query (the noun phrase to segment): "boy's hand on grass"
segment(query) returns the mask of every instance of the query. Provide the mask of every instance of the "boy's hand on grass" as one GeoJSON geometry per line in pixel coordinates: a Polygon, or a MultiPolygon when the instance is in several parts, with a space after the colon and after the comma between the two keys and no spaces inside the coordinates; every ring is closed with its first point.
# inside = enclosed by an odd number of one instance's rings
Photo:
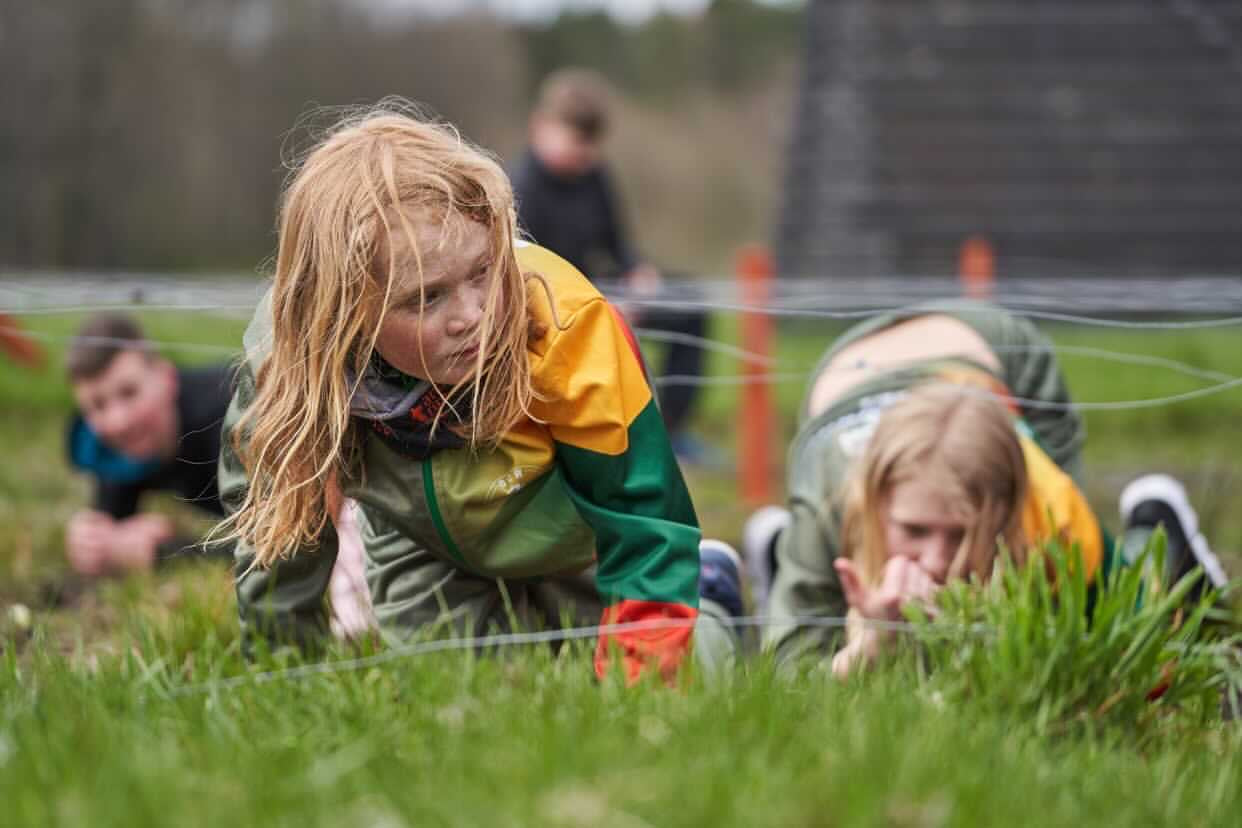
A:
{"type": "Polygon", "coordinates": [[[176,532],[171,520],[163,515],[141,514],[116,522],[108,552],[109,571],[120,573],[151,569],[155,563],[158,545],[172,539],[176,532]]]}
{"type": "Polygon", "coordinates": [[[152,514],[138,515],[118,521],[105,513],[85,509],[71,519],[66,532],[66,554],[72,568],[80,574],[94,576],[149,569],[153,566],[158,545],[174,537],[174,526],[166,516],[152,514]]]}
{"type": "Polygon", "coordinates": [[[102,574],[107,568],[108,557],[115,521],[107,514],[92,510],[83,510],[75,514],[71,519],[66,530],[66,556],[72,568],[80,574],[94,576],[102,574]]]}

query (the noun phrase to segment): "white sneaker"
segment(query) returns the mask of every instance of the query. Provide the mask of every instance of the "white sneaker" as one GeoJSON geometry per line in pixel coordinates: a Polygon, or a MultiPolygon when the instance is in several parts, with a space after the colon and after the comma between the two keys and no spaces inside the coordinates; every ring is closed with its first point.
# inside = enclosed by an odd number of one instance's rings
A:
{"type": "Polygon", "coordinates": [[[792,517],[788,510],[780,506],[770,505],[760,508],[749,516],[743,530],[743,553],[751,586],[753,602],[759,615],[766,614],[774,572],[775,542],[780,533],[790,526],[792,517]]]}
{"type": "Polygon", "coordinates": [[[1131,481],[1123,490],[1120,497],[1120,508],[1123,525],[1127,531],[1133,527],[1152,528],[1163,524],[1168,539],[1169,559],[1168,564],[1174,581],[1186,574],[1197,564],[1203,569],[1210,583],[1218,589],[1227,585],[1228,578],[1218,558],[1211,550],[1198,525],[1198,517],[1181,482],[1166,474],[1149,474],[1131,481]],[[1186,556],[1187,549],[1193,557],[1193,564],[1186,556]]]}

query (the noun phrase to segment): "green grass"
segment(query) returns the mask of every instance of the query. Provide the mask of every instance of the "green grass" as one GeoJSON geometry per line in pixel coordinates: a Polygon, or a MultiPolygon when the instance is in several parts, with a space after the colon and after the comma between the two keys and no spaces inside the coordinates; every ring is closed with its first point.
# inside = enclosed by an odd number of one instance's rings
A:
{"type": "MultiPolygon", "coordinates": [[[[64,579],[62,523],[87,498],[87,487],[64,467],[61,440],[69,396],[55,371],[32,373],[0,363],[0,674],[0,807],[5,825],[424,825],[797,825],[1160,824],[1233,825],[1242,811],[1242,732],[1193,692],[1151,704],[1134,702],[1147,672],[1095,684],[1086,695],[1050,680],[1043,691],[1056,716],[1022,702],[1040,698],[1033,676],[1098,676],[1113,652],[1096,645],[1068,656],[1052,625],[1038,626],[1037,590],[993,603],[956,605],[961,618],[982,614],[1010,629],[1018,656],[1003,663],[984,649],[930,642],[922,660],[897,659],[842,685],[813,672],[790,681],[761,659],[715,683],[693,677],[680,690],[595,683],[584,651],[515,650],[497,658],[454,653],[398,659],[382,666],[210,691],[202,683],[283,664],[270,659],[252,668],[240,658],[229,579],[222,571],[190,565],[121,582],[74,584],[64,579]],[[1069,727],[1120,689],[1129,694],[1084,727],[1069,727]],[[16,601],[32,610],[29,627],[10,611],[16,601]],[[925,659],[943,666],[928,674],[918,669],[925,659]]],[[[1127,476],[1153,468],[1185,475],[1209,533],[1236,569],[1242,542],[1242,516],[1236,515],[1239,439],[1233,426],[1242,396],[1236,391],[1170,407],[1088,415],[1090,493],[1105,522],[1115,527],[1116,491],[1127,476]]],[[[1057,342],[1162,356],[1242,376],[1236,330],[1133,334],[1054,326],[1057,342]]],[[[1165,371],[1066,356],[1071,386],[1082,400],[1131,399],[1182,392],[1197,384],[1165,371]]],[[[743,514],[732,474],[690,470],[690,482],[706,531],[736,541],[743,514]]],[[[145,317],[154,338],[237,344],[244,322],[195,315],[145,317]]],[[[809,370],[837,326],[782,325],[777,370],[809,370]]],[[[736,435],[736,389],[712,388],[703,401],[697,426],[725,451],[736,435]]],[[[799,384],[778,388],[782,440],[791,435],[799,384]]],[[[1163,668],[1173,631],[1133,658],[1145,670],[1163,668]]],[[[65,336],[78,320],[48,316],[28,321],[40,332],[65,336]]],[[[1112,645],[1145,629],[1142,612],[1122,618],[1112,645]]],[[[737,373],[728,360],[712,357],[715,374],[737,373]]],[[[355,655],[337,647],[329,660],[355,655]]]]}
{"type": "MultiPolygon", "coordinates": [[[[147,579],[110,587],[108,599],[124,609],[112,649],[63,652],[41,627],[18,655],[11,648],[0,665],[0,789],[8,825],[184,825],[251,824],[481,825],[927,825],[1028,824],[1034,814],[1041,825],[1192,823],[1230,825],[1242,804],[1242,732],[1197,707],[1153,703],[1140,740],[1125,716],[1071,732],[995,701],[1021,686],[1051,648],[1030,637],[1010,677],[995,671],[964,694],[945,670],[921,676],[900,658],[843,685],[814,672],[787,679],[762,660],[713,684],[691,675],[680,690],[592,681],[589,656],[580,646],[557,658],[546,650],[520,650],[486,658],[450,653],[402,659],[381,666],[212,690],[211,681],[244,672],[227,600],[189,585],[204,573],[185,571],[165,582],[185,591],[170,609],[147,579]]],[[[1123,674],[1115,684],[1131,689],[1151,674],[1123,674]]],[[[954,650],[932,643],[933,660],[954,650]]]]}
{"type": "Polygon", "coordinates": [[[1114,566],[1093,584],[1088,582],[1078,558],[1055,542],[1023,566],[1009,565],[984,588],[962,582],[951,584],[939,598],[940,609],[934,621],[916,616],[917,637],[923,645],[927,680],[951,707],[967,706],[1012,716],[1041,732],[1060,733],[1079,728],[1106,733],[1111,729],[1136,745],[1168,731],[1173,718],[1184,728],[1209,724],[1238,680],[1238,637],[1231,633],[1231,617],[1212,594],[1191,601],[1198,579],[1192,576],[1166,588],[1148,573],[1164,571],[1165,536],[1157,532],[1145,556],[1131,566],[1114,566]]]}

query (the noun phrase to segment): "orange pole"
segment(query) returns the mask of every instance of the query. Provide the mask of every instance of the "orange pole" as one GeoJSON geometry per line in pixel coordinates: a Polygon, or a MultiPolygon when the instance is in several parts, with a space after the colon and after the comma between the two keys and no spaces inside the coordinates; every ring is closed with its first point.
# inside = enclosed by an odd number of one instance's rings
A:
{"type": "MultiPolygon", "coordinates": [[[[758,359],[744,358],[742,396],[738,414],[739,451],[738,458],[738,478],[742,500],[752,506],[764,505],[772,501],[772,439],[775,432],[774,408],[769,381],[766,376],[771,366],[758,359]]],[[[773,267],[769,251],[763,245],[751,245],[740,251],[737,258],[737,273],[742,299],[747,308],[741,315],[742,347],[749,352],[766,358],[771,356],[772,325],[770,317],[765,310],[770,294],[773,267]]]]}
{"type": "Polygon", "coordinates": [[[985,300],[991,298],[995,279],[995,257],[991,243],[980,234],[967,238],[962,244],[959,255],[959,275],[964,295],[971,298],[985,300]]]}
{"type": "Polygon", "coordinates": [[[40,367],[43,363],[45,358],[42,349],[23,332],[16,320],[4,314],[0,314],[0,353],[6,354],[15,361],[32,368],[40,367]]]}

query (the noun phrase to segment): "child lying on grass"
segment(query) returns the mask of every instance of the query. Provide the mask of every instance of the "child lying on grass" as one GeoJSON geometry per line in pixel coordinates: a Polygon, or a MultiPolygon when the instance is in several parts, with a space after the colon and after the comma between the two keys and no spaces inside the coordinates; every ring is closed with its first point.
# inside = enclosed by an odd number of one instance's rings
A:
{"type": "MultiPolygon", "coordinates": [[[[862,621],[898,621],[909,602],[928,603],[949,578],[991,578],[1001,541],[1019,561],[1028,549],[1052,538],[1076,546],[1084,572],[1091,579],[1110,563],[1099,524],[1071,476],[1079,470],[1083,429],[1049,342],[1025,321],[983,304],[956,302],[872,319],[848,332],[828,351],[811,381],[803,411],[804,421],[790,451],[789,510],[770,507],[754,515],[747,528],[746,550],[759,600],[777,620],[765,632],[765,642],[784,660],[815,652],[830,658],[839,676],[874,657],[888,637],[862,621]],[[846,645],[838,651],[836,632],[780,618],[842,615],[848,610],[852,619],[846,645]]],[[[1202,561],[1215,585],[1224,585],[1223,572],[1198,535],[1196,518],[1179,484],[1167,477],[1153,476],[1134,481],[1123,496],[1124,552],[1141,550],[1158,523],[1166,526],[1175,578],[1202,561]]]]}

